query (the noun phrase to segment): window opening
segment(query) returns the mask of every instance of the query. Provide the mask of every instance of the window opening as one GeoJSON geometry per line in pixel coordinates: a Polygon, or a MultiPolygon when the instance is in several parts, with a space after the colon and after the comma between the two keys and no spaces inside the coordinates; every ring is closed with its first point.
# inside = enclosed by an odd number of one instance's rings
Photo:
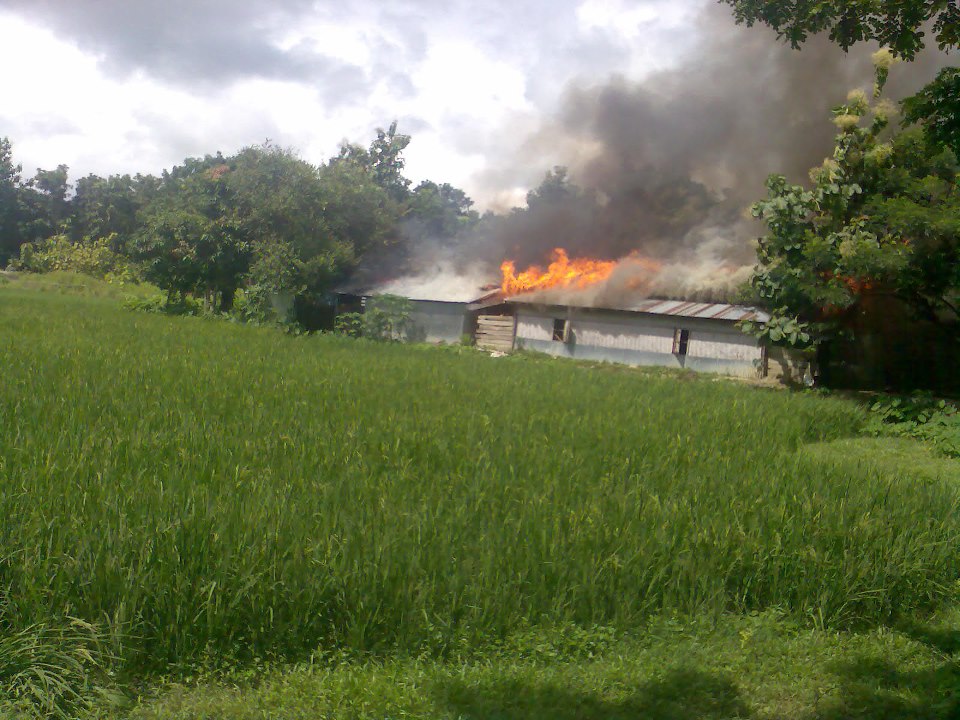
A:
{"type": "Polygon", "coordinates": [[[689,330],[680,328],[676,328],[674,334],[672,354],[682,357],[687,355],[689,340],[689,330]]]}
{"type": "Polygon", "coordinates": [[[561,319],[555,319],[553,325],[553,341],[562,342],[566,342],[568,335],[568,321],[561,319]]]}

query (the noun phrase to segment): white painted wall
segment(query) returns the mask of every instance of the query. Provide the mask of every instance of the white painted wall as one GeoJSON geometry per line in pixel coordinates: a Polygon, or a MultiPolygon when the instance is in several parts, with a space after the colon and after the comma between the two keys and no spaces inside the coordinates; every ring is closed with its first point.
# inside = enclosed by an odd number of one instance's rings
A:
{"type": "Polygon", "coordinates": [[[588,346],[604,347],[660,353],[671,353],[673,343],[674,327],[662,324],[646,322],[642,315],[634,318],[604,320],[592,317],[587,318],[579,317],[571,321],[571,328],[575,334],[576,343],[588,346]]]}
{"type": "Polygon", "coordinates": [[[717,330],[710,331],[697,329],[691,331],[688,349],[688,355],[692,357],[725,359],[751,362],[761,357],[761,350],[756,339],[742,333],[734,324],[727,321],[713,321],[719,324],[723,323],[726,327],[721,331],[717,330]]]}
{"type": "Polygon", "coordinates": [[[574,309],[517,305],[517,341],[519,346],[557,355],[640,365],[661,365],[747,376],[755,375],[763,352],[755,339],[745,335],[731,322],[727,321],[598,310],[574,309]],[[688,356],[680,359],[672,353],[674,332],[678,327],[689,330],[688,356]],[[572,341],[565,343],[553,340],[554,319],[569,319],[572,341]]]}

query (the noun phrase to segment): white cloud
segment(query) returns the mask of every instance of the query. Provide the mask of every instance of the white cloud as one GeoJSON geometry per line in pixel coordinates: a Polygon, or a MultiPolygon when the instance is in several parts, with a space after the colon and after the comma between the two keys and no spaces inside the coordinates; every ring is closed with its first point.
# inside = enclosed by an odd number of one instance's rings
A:
{"type": "MultiPolygon", "coordinates": [[[[409,177],[449,182],[486,194],[479,201],[522,196],[523,185],[550,165],[504,180],[502,189],[472,182],[524,142],[524,136],[555,110],[564,87],[571,81],[597,82],[616,72],[644,73],[670,62],[677,49],[672,34],[687,23],[704,0],[656,0],[638,5],[621,0],[491,6],[484,10],[482,28],[472,7],[452,4],[447,12],[396,0],[385,4],[358,3],[336,10],[292,1],[286,4],[286,28],[272,24],[262,40],[255,39],[249,7],[236,18],[224,17],[216,41],[229,46],[230,23],[235,20],[240,49],[254,47],[275,64],[263,74],[237,59],[230,60],[238,70],[208,80],[183,76],[184,68],[210,66],[205,50],[175,66],[170,52],[153,46],[137,56],[137,44],[163,43],[165,30],[150,38],[151,18],[162,18],[153,7],[136,21],[137,37],[118,37],[124,25],[104,16],[91,19],[72,37],[70,27],[56,18],[56,3],[47,3],[39,13],[0,11],[0,43],[7,57],[23,59],[4,79],[4,109],[0,109],[0,134],[11,137],[15,157],[28,172],[67,163],[73,179],[89,173],[156,173],[191,156],[236,149],[269,138],[317,164],[336,152],[341,140],[368,144],[375,128],[399,118],[401,131],[413,131],[413,141],[406,154],[409,177]],[[315,67],[309,63],[320,57],[328,59],[315,67]]],[[[197,11],[199,22],[211,22],[210,13],[197,11]]]]}

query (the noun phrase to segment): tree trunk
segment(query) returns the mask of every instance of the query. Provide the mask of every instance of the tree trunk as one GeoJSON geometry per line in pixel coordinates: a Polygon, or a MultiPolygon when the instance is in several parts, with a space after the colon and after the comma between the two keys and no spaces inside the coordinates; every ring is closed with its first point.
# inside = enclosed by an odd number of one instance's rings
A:
{"type": "Polygon", "coordinates": [[[226,313],[232,309],[234,302],[236,292],[236,288],[225,288],[221,290],[220,297],[219,312],[226,313]]]}

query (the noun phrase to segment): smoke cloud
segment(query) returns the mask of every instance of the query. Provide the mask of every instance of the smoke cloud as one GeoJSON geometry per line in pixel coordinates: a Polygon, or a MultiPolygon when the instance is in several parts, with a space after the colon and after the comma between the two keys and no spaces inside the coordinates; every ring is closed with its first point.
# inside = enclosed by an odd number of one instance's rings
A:
{"type": "MultiPolygon", "coordinates": [[[[538,203],[527,211],[509,216],[458,250],[463,259],[488,261],[494,267],[505,257],[520,264],[543,264],[553,247],[565,247],[571,255],[613,260],[637,253],[663,262],[663,269],[656,275],[626,260],[603,286],[582,291],[567,301],[591,304],[622,302],[624,294],[712,299],[730,298],[733,289],[747,278],[754,259],[754,239],[763,231],[746,210],[765,194],[765,177],[776,172],[795,182],[805,181],[809,170],[831,152],[835,129],[829,121],[829,110],[843,101],[851,87],[872,88],[873,74],[870,56],[876,47],[865,46],[846,54],[824,37],[813,38],[799,52],[788,48],[764,28],[735,27],[726,7],[710,6],[701,15],[698,29],[703,42],[679,66],[637,82],[617,76],[602,85],[569,87],[558,116],[523,143],[525,151],[483,178],[491,190],[534,165],[564,164],[583,193],[558,203],[538,203]]],[[[898,99],[918,90],[948,60],[945,54],[929,50],[912,63],[895,66],[886,93],[898,99]]]]}

